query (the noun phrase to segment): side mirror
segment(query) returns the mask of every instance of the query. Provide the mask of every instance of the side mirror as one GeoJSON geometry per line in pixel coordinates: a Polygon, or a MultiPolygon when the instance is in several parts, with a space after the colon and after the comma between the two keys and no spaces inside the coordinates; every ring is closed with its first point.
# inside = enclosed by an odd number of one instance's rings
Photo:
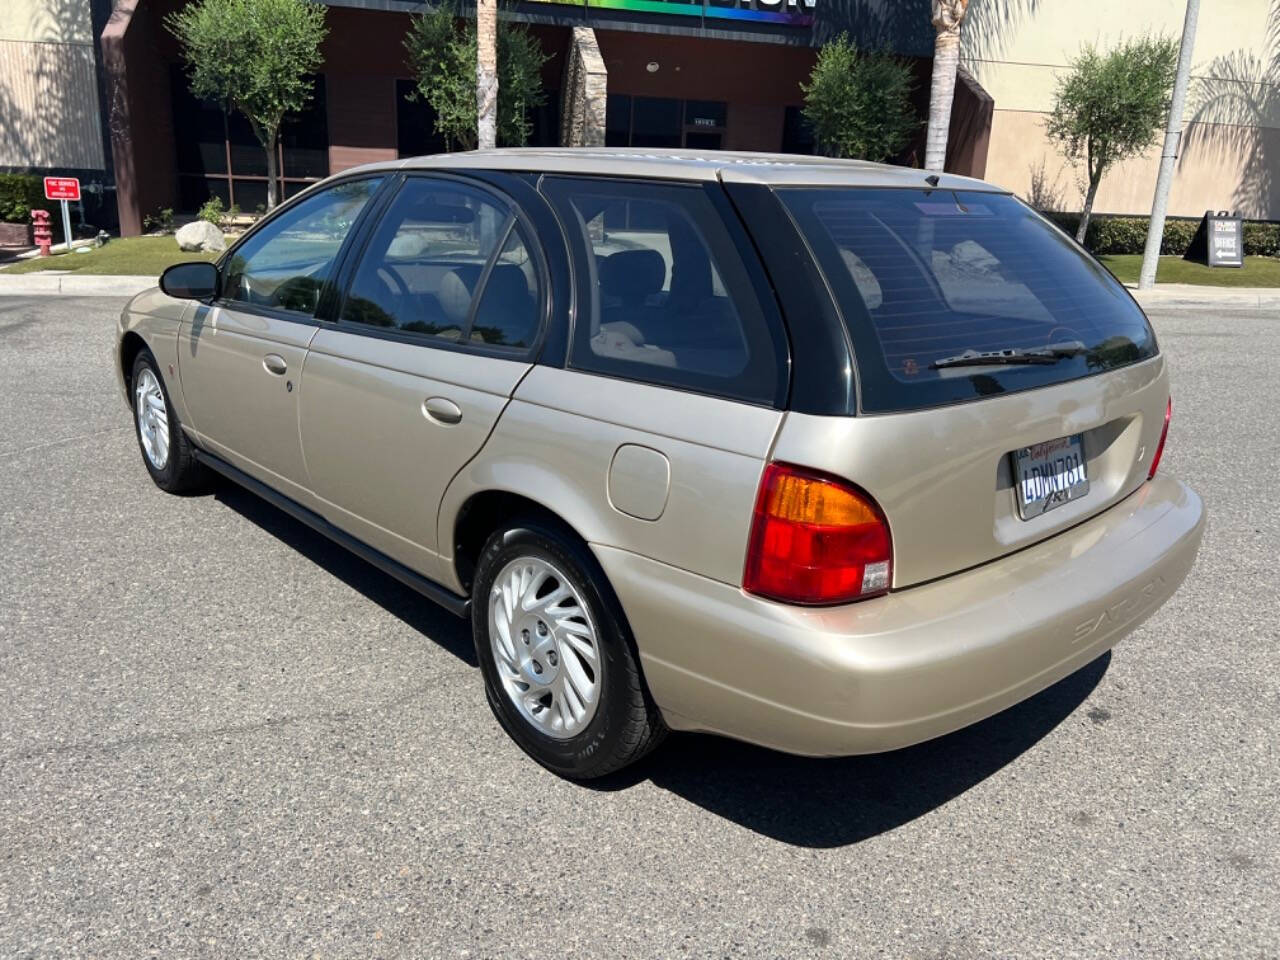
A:
{"type": "Polygon", "coordinates": [[[164,271],[159,280],[160,289],[168,296],[179,299],[209,300],[217,296],[219,285],[219,273],[215,264],[207,262],[190,262],[172,265],[164,271]]]}

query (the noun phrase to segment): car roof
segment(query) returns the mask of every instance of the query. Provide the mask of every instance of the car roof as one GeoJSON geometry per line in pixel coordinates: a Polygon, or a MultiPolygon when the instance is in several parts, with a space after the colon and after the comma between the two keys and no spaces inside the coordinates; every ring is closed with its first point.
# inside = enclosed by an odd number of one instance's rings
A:
{"type": "Polygon", "coordinates": [[[495,170],[561,174],[655,178],[696,182],[714,181],[803,186],[928,187],[1008,192],[980,180],[942,173],[936,184],[925,181],[928,174],[925,170],[860,161],[800,155],[745,152],[623,148],[512,148],[440,154],[371,164],[358,168],[359,172],[394,170],[495,170]]]}

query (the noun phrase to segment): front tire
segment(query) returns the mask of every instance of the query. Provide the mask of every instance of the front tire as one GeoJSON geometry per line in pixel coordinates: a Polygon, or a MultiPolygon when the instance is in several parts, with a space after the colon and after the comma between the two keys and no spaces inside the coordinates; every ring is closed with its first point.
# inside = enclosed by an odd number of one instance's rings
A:
{"type": "Polygon", "coordinates": [[[207,476],[203,467],[195,458],[192,445],[181,428],[153,355],[144,348],[135,359],[130,382],[135,431],[144,464],[156,485],[167,492],[180,493],[200,487],[206,482],[207,476]]]}
{"type": "Polygon", "coordinates": [[[472,590],[473,636],[490,707],[505,731],[532,758],[560,776],[584,780],[604,776],[638,760],[660,743],[667,729],[645,685],[625,616],[594,557],[580,540],[555,525],[532,519],[493,533],[478,562],[472,590]]]}

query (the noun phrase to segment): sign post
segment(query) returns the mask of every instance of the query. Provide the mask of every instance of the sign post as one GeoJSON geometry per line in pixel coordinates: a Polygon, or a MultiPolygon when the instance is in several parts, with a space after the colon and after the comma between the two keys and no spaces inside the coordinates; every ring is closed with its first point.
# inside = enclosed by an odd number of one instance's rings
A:
{"type": "Polygon", "coordinates": [[[64,231],[64,238],[67,252],[71,252],[71,237],[69,207],[69,201],[79,201],[81,197],[80,183],[78,178],[60,177],[44,177],[45,196],[48,200],[60,200],[64,231]]]}
{"type": "Polygon", "coordinates": [[[1244,267],[1242,218],[1225,211],[1214,212],[1210,210],[1206,212],[1184,256],[1186,260],[1200,262],[1212,267],[1244,267]]]}

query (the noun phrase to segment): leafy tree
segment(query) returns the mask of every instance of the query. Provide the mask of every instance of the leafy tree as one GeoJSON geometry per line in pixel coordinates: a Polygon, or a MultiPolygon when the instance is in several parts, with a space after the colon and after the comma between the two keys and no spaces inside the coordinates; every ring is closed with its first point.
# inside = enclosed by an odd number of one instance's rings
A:
{"type": "Polygon", "coordinates": [[[800,84],[805,96],[804,116],[813,129],[820,150],[832,156],[885,162],[897,155],[907,143],[919,124],[910,102],[912,83],[910,66],[884,53],[860,53],[843,32],[833,41],[822,47],[808,84],[800,84]]]}
{"type": "MultiPolygon", "coordinates": [[[[415,17],[404,44],[416,79],[415,95],[426,101],[436,113],[436,129],[450,145],[469,150],[478,146],[477,29],[473,20],[460,20],[447,3],[415,17]]],[[[497,103],[496,142],[508,146],[526,145],[532,130],[529,112],[546,101],[540,73],[547,58],[536,38],[523,27],[499,19],[497,31],[497,103]]]]}
{"type": "Polygon", "coordinates": [[[276,206],[278,185],[277,144],[280,127],[285,117],[304,108],[313,94],[310,77],[321,64],[320,46],[326,34],[325,6],[303,0],[199,0],[166,18],[166,24],[182,44],[193,94],[202,99],[214,100],[245,115],[266,153],[268,178],[268,210],[276,206]]]}
{"type": "Polygon", "coordinates": [[[1167,117],[1178,52],[1178,43],[1166,37],[1147,37],[1128,41],[1106,54],[1087,44],[1072,62],[1070,71],[1059,80],[1054,105],[1046,121],[1047,132],[1073,164],[1084,164],[1088,184],[1083,212],[1076,235],[1077,241],[1083,244],[1099,184],[1109,168],[1146,150],[1156,139],[1167,117]]]}

